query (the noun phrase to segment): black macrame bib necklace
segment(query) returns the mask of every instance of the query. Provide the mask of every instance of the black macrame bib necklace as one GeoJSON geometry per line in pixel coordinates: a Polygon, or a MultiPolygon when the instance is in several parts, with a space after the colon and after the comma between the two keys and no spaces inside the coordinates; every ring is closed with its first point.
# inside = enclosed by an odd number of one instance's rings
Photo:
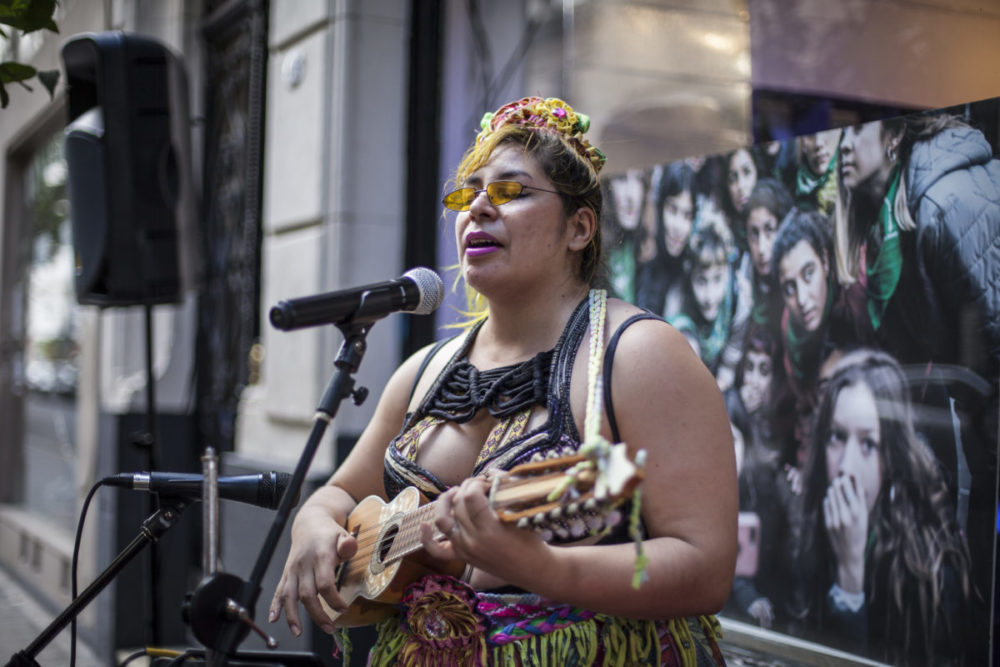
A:
{"type": "Polygon", "coordinates": [[[515,414],[533,404],[545,405],[553,350],[548,350],[520,363],[484,371],[480,371],[465,358],[456,361],[440,376],[437,389],[425,405],[424,413],[458,423],[469,422],[479,409],[485,407],[495,418],[503,418],[515,414]]]}

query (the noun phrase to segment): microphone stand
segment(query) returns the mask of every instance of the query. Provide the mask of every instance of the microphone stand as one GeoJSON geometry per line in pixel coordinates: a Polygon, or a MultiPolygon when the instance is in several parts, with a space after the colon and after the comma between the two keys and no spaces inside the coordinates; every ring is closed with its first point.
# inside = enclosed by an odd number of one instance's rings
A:
{"type": "MultiPolygon", "coordinates": [[[[213,578],[205,579],[194,592],[194,600],[196,604],[204,583],[205,596],[222,593],[232,595],[225,602],[230,611],[224,620],[214,628],[214,641],[205,644],[215,651],[214,656],[217,667],[225,667],[229,657],[243,657],[234,655],[237,646],[249,632],[246,616],[252,614],[258,599],[263,578],[301,490],[306,475],[328,425],[336,415],[343,398],[351,397],[356,405],[360,405],[369,394],[365,387],[354,388],[355,381],[351,374],[356,373],[367,348],[366,336],[373,323],[385,315],[370,316],[365,314],[364,298],[354,318],[335,324],[345,336],[334,363],[336,369],[318,405],[313,427],[299,461],[274,517],[270,530],[262,546],[249,580],[245,583],[230,575],[220,575],[225,578],[220,584],[213,578]],[[242,621],[233,617],[237,614],[244,617],[242,621]]],[[[272,660],[280,659],[281,653],[272,653],[272,660]]],[[[206,604],[208,608],[219,609],[218,604],[206,604]]]]}
{"type": "Polygon", "coordinates": [[[160,497],[160,507],[142,522],[139,533],[94,580],[86,589],[75,598],[29,646],[13,655],[5,667],[40,667],[35,658],[112,580],[146,545],[154,543],[178,521],[181,514],[193,501],[189,499],[174,497],[160,497]]]}
{"type": "MultiPolygon", "coordinates": [[[[368,395],[367,387],[355,388],[354,377],[367,349],[366,337],[372,325],[385,314],[366,313],[366,294],[353,318],[336,323],[344,338],[334,363],[336,369],[318,405],[313,427],[288,487],[282,498],[249,580],[245,582],[230,574],[216,572],[203,580],[193,593],[186,614],[196,634],[214,652],[202,652],[206,658],[216,660],[217,667],[225,667],[229,658],[255,663],[285,660],[286,665],[309,664],[315,656],[280,652],[235,654],[236,647],[254,627],[252,616],[260,593],[262,581],[292,510],[298,499],[307,473],[329,423],[334,419],[344,398],[351,397],[356,405],[361,405],[368,395]]],[[[40,667],[35,658],[112,580],[147,544],[154,543],[177,522],[181,514],[193,501],[185,498],[161,497],[161,505],[142,523],[139,535],[119,553],[109,566],[26,648],[14,654],[4,667],[40,667]]]]}

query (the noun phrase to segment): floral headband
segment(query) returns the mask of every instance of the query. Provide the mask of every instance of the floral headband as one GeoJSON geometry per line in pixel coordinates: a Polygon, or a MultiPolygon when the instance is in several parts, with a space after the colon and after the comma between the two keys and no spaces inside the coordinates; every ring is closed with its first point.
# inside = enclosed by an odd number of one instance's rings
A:
{"type": "Polygon", "coordinates": [[[606,160],[606,156],[582,136],[590,127],[590,120],[588,116],[574,111],[566,102],[557,98],[528,97],[502,106],[495,112],[485,112],[480,125],[482,129],[476,138],[477,145],[490,135],[505,125],[512,124],[531,126],[562,136],[592,167],[596,172],[600,172],[606,160]]]}

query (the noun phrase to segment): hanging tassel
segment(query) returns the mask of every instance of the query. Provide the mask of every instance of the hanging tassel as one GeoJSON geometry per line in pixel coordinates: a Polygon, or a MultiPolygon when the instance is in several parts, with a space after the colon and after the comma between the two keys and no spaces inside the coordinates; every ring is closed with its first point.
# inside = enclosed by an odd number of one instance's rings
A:
{"type": "Polygon", "coordinates": [[[332,657],[337,658],[342,655],[343,659],[342,663],[345,667],[349,667],[352,650],[352,645],[347,628],[337,628],[332,635],[334,642],[334,647],[332,653],[332,657]]]}
{"type": "Polygon", "coordinates": [[[632,587],[638,591],[642,583],[649,580],[647,569],[649,560],[644,551],[644,541],[641,528],[641,495],[638,487],[633,495],[630,517],[629,533],[632,538],[636,548],[636,555],[633,572],[632,587]]]}

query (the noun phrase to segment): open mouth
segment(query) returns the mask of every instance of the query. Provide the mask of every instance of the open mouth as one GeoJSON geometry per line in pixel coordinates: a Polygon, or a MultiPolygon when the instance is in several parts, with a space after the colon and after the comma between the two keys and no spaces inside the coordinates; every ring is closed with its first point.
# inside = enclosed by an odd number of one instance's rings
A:
{"type": "Polygon", "coordinates": [[[465,239],[465,251],[467,255],[482,255],[493,251],[501,247],[500,243],[492,236],[483,232],[470,232],[465,239]]]}

